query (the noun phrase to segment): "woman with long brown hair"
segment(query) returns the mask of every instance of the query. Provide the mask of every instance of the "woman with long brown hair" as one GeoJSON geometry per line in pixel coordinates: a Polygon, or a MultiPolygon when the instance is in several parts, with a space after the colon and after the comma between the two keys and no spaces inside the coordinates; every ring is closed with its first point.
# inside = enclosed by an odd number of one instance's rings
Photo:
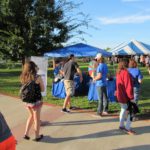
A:
{"type": "Polygon", "coordinates": [[[42,104],[42,97],[41,92],[45,91],[44,90],[44,85],[42,80],[40,76],[38,75],[37,74],[38,68],[36,64],[34,62],[30,61],[26,63],[25,63],[23,67],[23,70],[20,77],[21,83],[23,86],[33,81],[35,82],[34,86],[35,90],[35,99],[34,103],[33,100],[29,99],[25,102],[26,107],[29,113],[29,116],[27,120],[24,136],[24,139],[28,140],[30,139],[29,135],[29,131],[33,123],[34,123],[35,137],[35,139],[33,140],[37,141],[41,140],[43,137],[44,136],[39,134],[40,130],[40,116],[42,104]]]}
{"type": "Polygon", "coordinates": [[[128,106],[128,104],[127,106],[128,101],[133,101],[134,97],[133,92],[133,86],[131,77],[127,69],[126,70],[127,66],[127,62],[124,60],[123,60],[119,62],[117,71],[116,76],[116,93],[117,99],[120,104],[121,108],[120,115],[120,124],[119,129],[125,131],[129,134],[134,134],[136,133],[132,130],[131,129],[131,124],[130,115],[127,110],[128,106]],[[126,118],[126,114],[127,115],[126,126],[124,123],[126,118]]]}
{"type": "Polygon", "coordinates": [[[133,83],[134,95],[134,99],[136,103],[138,103],[140,92],[140,87],[142,82],[143,76],[140,70],[137,66],[137,62],[133,59],[130,59],[129,63],[129,67],[128,70],[132,78],[133,83]]]}

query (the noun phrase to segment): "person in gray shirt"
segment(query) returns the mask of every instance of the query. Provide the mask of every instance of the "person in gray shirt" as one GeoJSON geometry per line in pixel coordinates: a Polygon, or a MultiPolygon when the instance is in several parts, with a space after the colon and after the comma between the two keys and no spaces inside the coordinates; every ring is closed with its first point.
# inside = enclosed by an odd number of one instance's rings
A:
{"type": "Polygon", "coordinates": [[[69,112],[69,110],[67,110],[67,106],[70,106],[71,109],[71,96],[73,96],[75,91],[74,86],[74,81],[73,81],[75,73],[77,72],[79,74],[80,78],[80,82],[82,82],[83,78],[82,77],[81,69],[80,71],[78,64],[75,62],[75,58],[73,54],[71,54],[68,60],[65,64],[63,69],[64,79],[64,83],[66,94],[66,95],[63,106],[62,111],[63,112],[69,112]]]}

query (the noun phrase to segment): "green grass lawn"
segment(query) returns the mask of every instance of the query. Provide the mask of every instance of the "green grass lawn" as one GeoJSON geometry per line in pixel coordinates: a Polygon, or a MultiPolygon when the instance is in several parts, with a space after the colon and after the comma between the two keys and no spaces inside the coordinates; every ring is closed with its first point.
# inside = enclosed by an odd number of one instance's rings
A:
{"type": "MultiPolygon", "coordinates": [[[[18,96],[20,85],[19,78],[20,72],[21,74],[21,69],[0,69],[0,93],[4,93],[15,96],[18,96]]],[[[149,76],[147,71],[146,68],[140,68],[144,76],[144,78],[142,86],[140,99],[139,104],[141,111],[141,113],[150,112],[150,92],[149,88],[150,82],[150,76],[149,76]]],[[[50,103],[50,104],[54,104],[62,106],[64,99],[60,99],[56,98],[51,95],[52,81],[53,76],[52,69],[49,69],[48,72],[48,80],[47,95],[48,96],[44,97],[44,101],[50,103]]],[[[97,106],[97,103],[93,102],[89,103],[87,96],[81,96],[77,97],[73,97],[72,100],[72,105],[85,109],[91,109],[96,110],[97,106]]],[[[120,108],[117,102],[112,104],[110,102],[110,111],[115,112],[113,111],[118,111],[120,108]]],[[[80,64],[82,72],[83,71],[87,71],[87,65],[86,63],[82,64],[82,63],[80,64]]],[[[114,71],[116,67],[116,66],[114,67],[109,65],[109,69],[114,75],[115,71],[114,71]]]]}

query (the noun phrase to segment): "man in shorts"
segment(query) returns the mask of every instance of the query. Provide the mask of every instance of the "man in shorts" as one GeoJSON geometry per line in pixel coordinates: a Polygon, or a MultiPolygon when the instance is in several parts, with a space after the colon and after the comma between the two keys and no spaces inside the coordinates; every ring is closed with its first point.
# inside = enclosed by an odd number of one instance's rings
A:
{"type": "Polygon", "coordinates": [[[71,96],[73,96],[75,91],[74,84],[74,77],[75,73],[78,73],[80,77],[80,81],[81,83],[83,79],[82,76],[81,70],[80,70],[78,65],[75,61],[75,58],[73,54],[71,54],[68,60],[65,64],[63,69],[64,77],[64,83],[66,94],[66,95],[63,106],[62,111],[63,112],[69,112],[69,110],[67,110],[67,106],[69,106],[70,109],[71,107],[71,96]]]}

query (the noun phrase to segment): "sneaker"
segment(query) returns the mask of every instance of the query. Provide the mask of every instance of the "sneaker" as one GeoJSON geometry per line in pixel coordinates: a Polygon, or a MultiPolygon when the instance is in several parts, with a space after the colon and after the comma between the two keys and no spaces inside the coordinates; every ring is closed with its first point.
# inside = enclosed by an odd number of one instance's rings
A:
{"type": "Polygon", "coordinates": [[[65,108],[64,107],[61,111],[61,112],[70,113],[70,111],[65,108]]]}
{"type": "Polygon", "coordinates": [[[119,129],[122,131],[125,130],[125,127],[121,127],[120,125],[119,129]]]}

